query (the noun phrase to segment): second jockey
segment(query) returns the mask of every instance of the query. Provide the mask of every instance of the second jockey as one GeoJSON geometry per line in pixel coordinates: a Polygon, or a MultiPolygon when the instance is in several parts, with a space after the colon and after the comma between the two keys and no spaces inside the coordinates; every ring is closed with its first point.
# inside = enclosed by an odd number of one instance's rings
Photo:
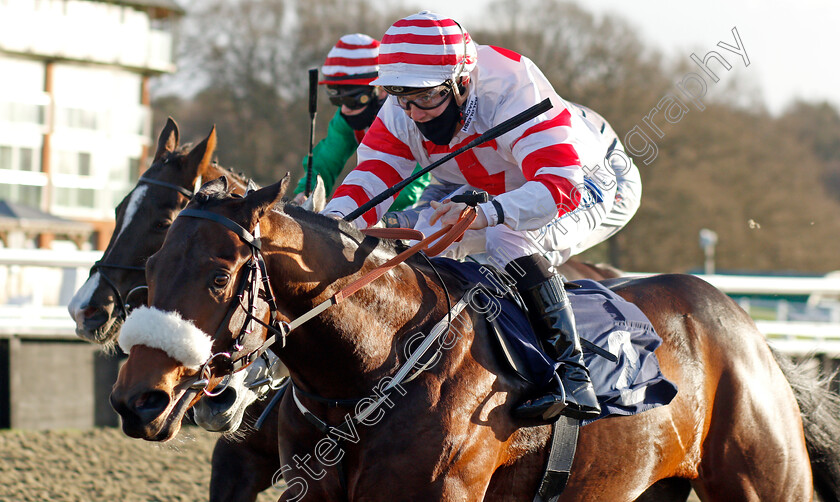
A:
{"type": "MultiPolygon", "coordinates": [[[[330,194],[347,161],[355,152],[365,133],[373,122],[387,95],[381,87],[368,85],[378,74],[378,53],[380,42],[365,34],[358,33],[343,35],[329,52],[321,71],[324,78],[318,84],[326,85],[330,101],[338,109],[329,124],[327,135],[313,149],[313,175],[320,176],[324,183],[326,194],[330,194]]],[[[425,175],[406,188],[392,206],[392,211],[399,211],[414,204],[429,181],[429,175],[425,175]]],[[[304,175],[295,190],[297,204],[303,202],[306,179],[304,175]]],[[[308,167],[308,158],[303,158],[304,173],[308,167]]]]}

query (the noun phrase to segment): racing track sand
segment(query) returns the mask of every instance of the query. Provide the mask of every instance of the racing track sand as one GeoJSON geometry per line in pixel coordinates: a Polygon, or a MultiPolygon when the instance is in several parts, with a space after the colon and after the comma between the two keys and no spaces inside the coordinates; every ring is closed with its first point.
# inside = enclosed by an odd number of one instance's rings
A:
{"type": "MultiPolygon", "coordinates": [[[[45,431],[0,430],[0,502],[195,502],[208,500],[210,472],[210,460],[213,447],[218,436],[196,427],[185,427],[173,441],[163,444],[130,439],[123,435],[120,429],[110,428],[85,430],[45,431]]],[[[270,489],[259,495],[258,502],[276,501],[281,492],[270,489]]],[[[699,501],[693,493],[689,502],[699,501]]]]}
{"type": "MultiPolygon", "coordinates": [[[[0,430],[0,502],[152,502],[176,501],[181,502],[204,501],[208,500],[211,452],[218,436],[196,427],[185,427],[173,441],[163,444],[146,442],[125,437],[119,429],[111,428],[85,430],[45,431],[0,430]]],[[[277,491],[269,490],[260,494],[259,502],[275,501],[279,495],[277,491]]]]}

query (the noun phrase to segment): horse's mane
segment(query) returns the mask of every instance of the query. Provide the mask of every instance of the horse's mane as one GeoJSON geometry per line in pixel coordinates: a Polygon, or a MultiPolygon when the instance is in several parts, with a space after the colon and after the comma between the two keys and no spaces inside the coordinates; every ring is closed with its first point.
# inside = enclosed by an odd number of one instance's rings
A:
{"type": "MultiPolygon", "coordinates": [[[[370,237],[361,232],[356,226],[344,220],[336,220],[321,214],[309,211],[301,207],[291,204],[284,204],[283,211],[297,221],[303,222],[311,228],[316,229],[329,238],[333,240],[338,237],[331,230],[332,225],[338,225],[338,231],[345,236],[351,238],[358,246],[366,239],[374,239],[375,247],[388,253],[394,255],[398,254],[401,250],[397,248],[395,241],[370,237]]],[[[415,255],[405,261],[413,266],[424,264],[426,262],[415,255]]]]}
{"type": "Polygon", "coordinates": [[[225,167],[219,164],[215,161],[213,161],[212,166],[213,168],[218,169],[224,173],[224,175],[232,177],[235,181],[244,186],[246,186],[250,182],[254,183],[260,189],[260,185],[256,184],[252,179],[243,172],[239,171],[235,171],[231,168],[225,167]]]}
{"type": "MultiPolygon", "coordinates": [[[[321,235],[324,239],[334,243],[338,246],[343,247],[346,241],[341,237],[347,237],[360,247],[366,239],[371,244],[371,248],[395,257],[401,250],[397,246],[395,241],[367,236],[352,224],[343,220],[337,220],[318,213],[307,210],[297,205],[282,201],[277,204],[273,209],[276,213],[284,213],[289,217],[321,235]]],[[[197,209],[208,210],[223,204],[231,199],[235,199],[240,197],[227,190],[221,190],[205,187],[195,195],[190,205],[197,209]]],[[[414,268],[425,269],[428,265],[420,256],[414,255],[404,262],[414,268]]]]}

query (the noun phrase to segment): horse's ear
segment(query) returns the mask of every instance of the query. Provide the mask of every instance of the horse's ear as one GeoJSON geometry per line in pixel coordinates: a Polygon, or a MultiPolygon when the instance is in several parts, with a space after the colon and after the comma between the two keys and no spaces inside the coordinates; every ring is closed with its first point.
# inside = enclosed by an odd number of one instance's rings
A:
{"type": "Polygon", "coordinates": [[[290,176],[287,172],[282,180],[252,193],[245,198],[248,203],[250,208],[257,217],[257,220],[261,219],[265,213],[281,201],[288,187],[290,176]]]}
{"type": "Polygon", "coordinates": [[[165,125],[159,137],[157,149],[153,159],[153,163],[161,159],[164,154],[174,152],[179,144],[179,129],[177,124],[172,117],[168,117],[165,125]]]}
{"type": "Polygon", "coordinates": [[[204,183],[197,193],[194,195],[196,200],[201,203],[207,202],[211,198],[219,194],[227,195],[231,189],[226,176],[220,176],[222,177],[204,183]]]}
{"type": "Polygon", "coordinates": [[[253,180],[249,179],[247,183],[246,188],[245,194],[246,196],[252,192],[256,192],[259,188],[258,186],[253,180]]]}
{"type": "Polygon", "coordinates": [[[208,136],[191,150],[187,156],[186,166],[190,174],[195,178],[204,173],[210,163],[216,147],[216,130],[214,124],[208,136]]]}
{"type": "Polygon", "coordinates": [[[326,196],[324,182],[320,176],[316,176],[316,186],[310,195],[301,205],[301,207],[309,211],[320,213],[324,208],[326,204],[326,196]]]}

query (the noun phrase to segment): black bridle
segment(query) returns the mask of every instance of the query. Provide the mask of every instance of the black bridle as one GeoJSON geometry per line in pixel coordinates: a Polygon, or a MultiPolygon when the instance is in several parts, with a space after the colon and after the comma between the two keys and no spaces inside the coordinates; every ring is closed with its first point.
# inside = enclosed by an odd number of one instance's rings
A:
{"type": "Polygon", "coordinates": [[[279,337],[285,346],[285,336],[299,323],[289,324],[279,319],[279,310],[271,286],[261,248],[258,222],[253,234],[235,222],[223,216],[205,210],[193,209],[185,209],[177,216],[205,219],[221,224],[236,234],[249,248],[251,255],[246,266],[246,272],[239,283],[235,296],[239,300],[231,303],[225,316],[212,339],[219,339],[229,328],[231,318],[241,307],[246,317],[234,341],[232,352],[216,352],[202,365],[197,374],[197,381],[191,384],[192,389],[202,390],[206,395],[216,395],[222,391],[226,385],[220,390],[214,389],[213,394],[206,390],[212,375],[211,364],[224,373],[220,376],[225,379],[235,372],[242,370],[263,354],[279,337]],[[246,337],[254,332],[253,326],[256,322],[271,333],[252,351],[247,350],[246,337]],[[268,306],[270,319],[268,324],[257,316],[257,299],[264,301],[268,306]]]}
{"type": "MultiPolygon", "coordinates": [[[[111,289],[115,296],[115,303],[118,309],[114,317],[123,322],[132,308],[128,302],[133,294],[148,288],[144,283],[135,287],[128,291],[123,299],[117,284],[101,269],[111,269],[133,271],[145,271],[145,266],[141,265],[126,265],[110,263],[105,263],[105,256],[93,264],[89,273],[89,277],[98,271],[103,280],[111,289]]],[[[145,184],[156,185],[176,191],[188,199],[181,208],[185,207],[194,194],[189,189],[170,183],[146,177],[140,177],[136,185],[145,184]]]]}

